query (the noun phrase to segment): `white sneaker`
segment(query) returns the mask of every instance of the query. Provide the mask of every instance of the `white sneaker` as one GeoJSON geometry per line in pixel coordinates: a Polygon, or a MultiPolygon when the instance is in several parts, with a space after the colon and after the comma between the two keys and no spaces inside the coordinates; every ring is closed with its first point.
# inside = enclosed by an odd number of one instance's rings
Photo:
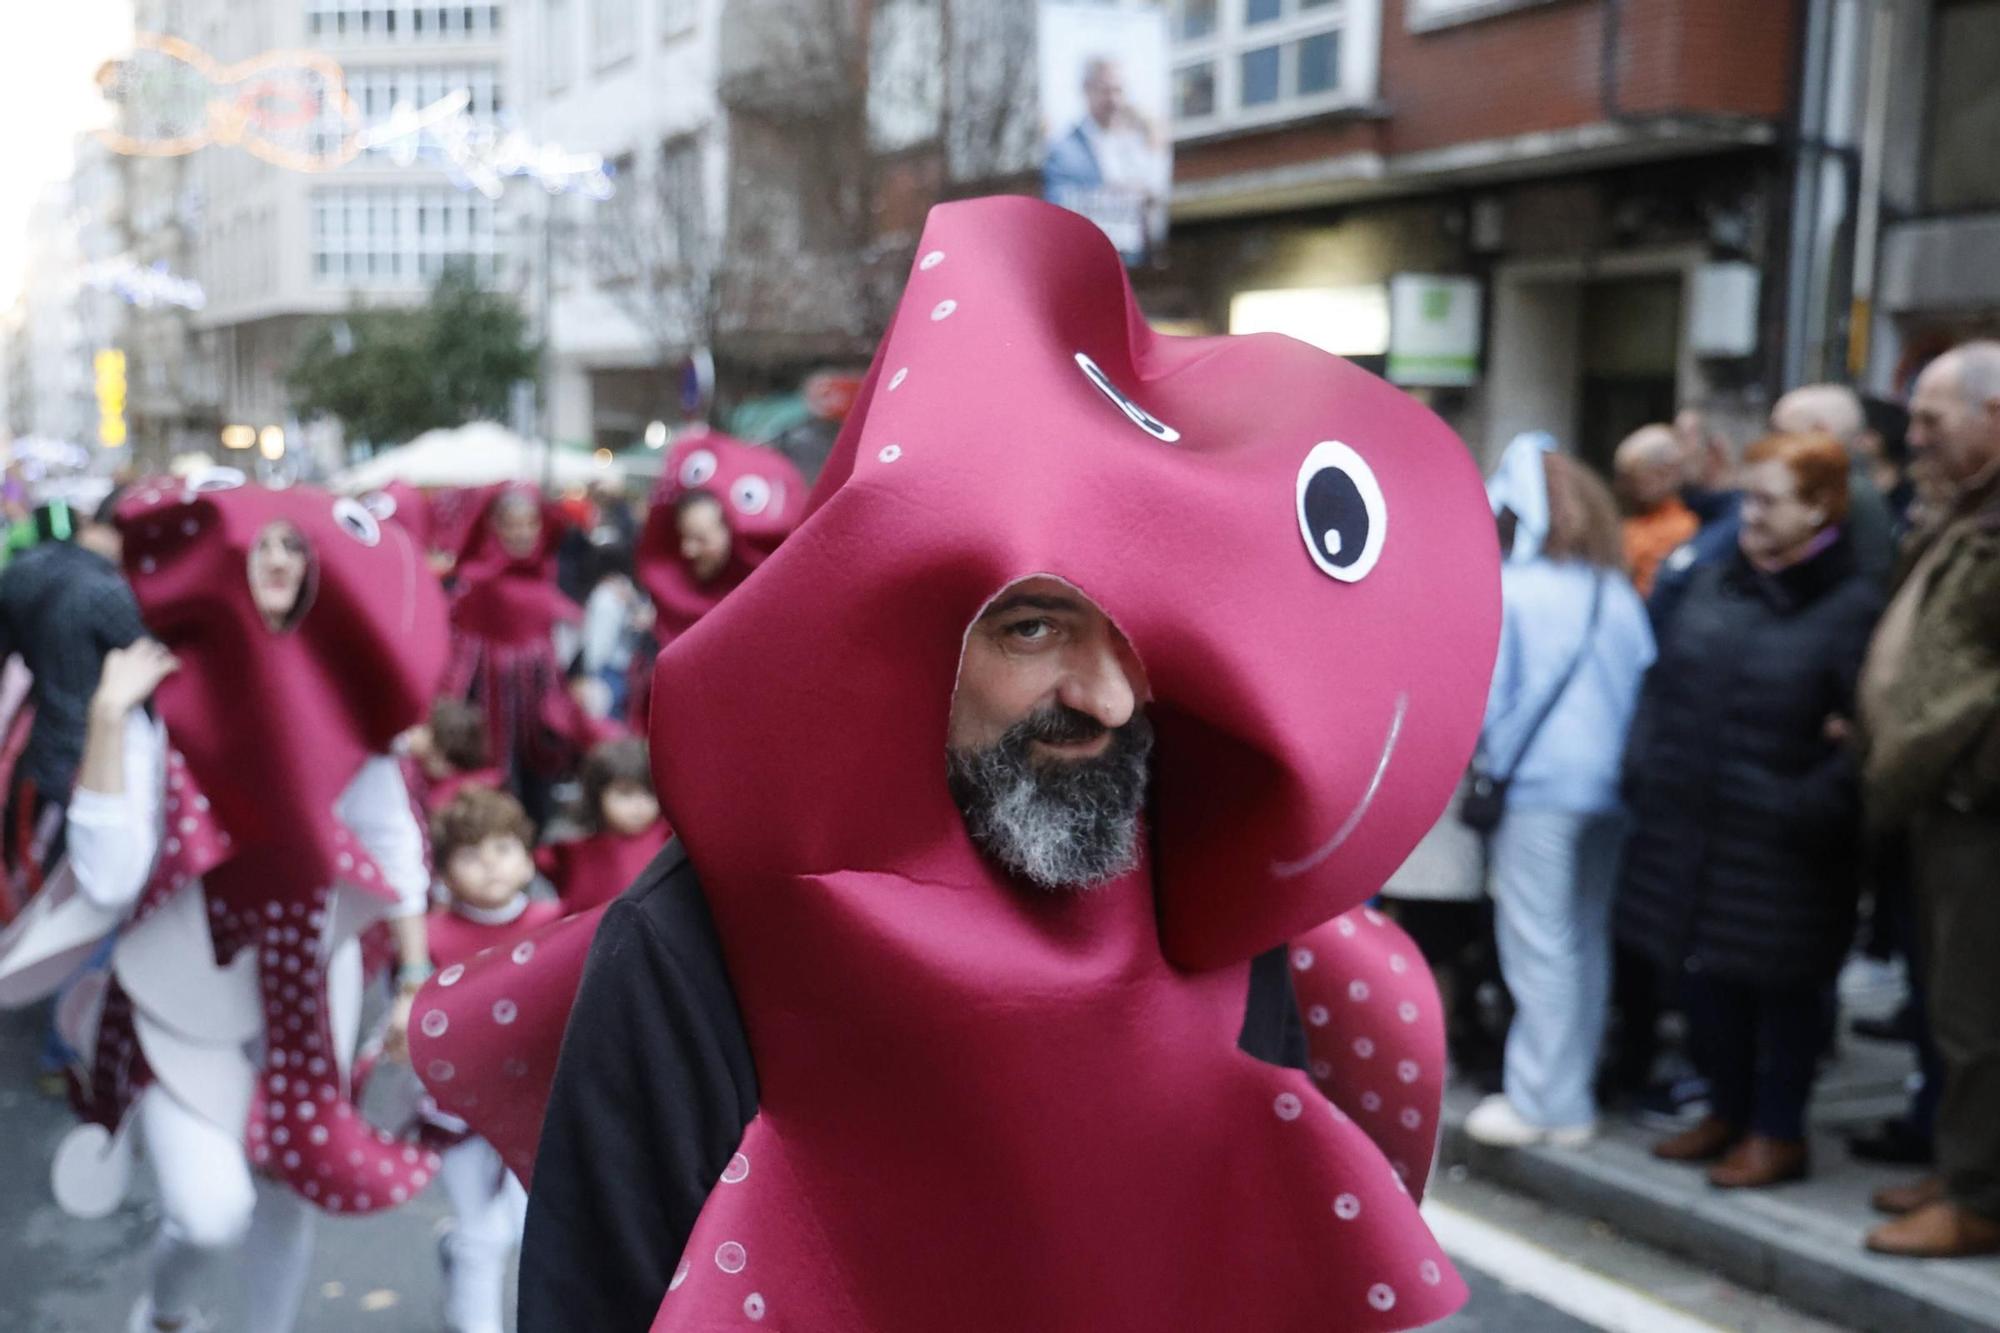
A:
{"type": "Polygon", "coordinates": [[[1587,1144],[1596,1134],[1595,1122],[1571,1126],[1546,1128],[1535,1125],[1524,1119],[1504,1094],[1494,1094],[1483,1099],[1469,1114],[1465,1122],[1465,1131],[1473,1140],[1486,1146],[1516,1148],[1546,1144],[1567,1149],[1587,1144]]]}
{"type": "MultiPolygon", "coordinates": [[[[149,1294],[141,1296],[133,1308],[127,1322],[126,1333],[160,1333],[160,1326],[155,1320],[153,1303],[149,1294]]],[[[175,1333],[211,1333],[213,1326],[206,1318],[198,1314],[191,1314],[176,1328],[175,1333]]]]}

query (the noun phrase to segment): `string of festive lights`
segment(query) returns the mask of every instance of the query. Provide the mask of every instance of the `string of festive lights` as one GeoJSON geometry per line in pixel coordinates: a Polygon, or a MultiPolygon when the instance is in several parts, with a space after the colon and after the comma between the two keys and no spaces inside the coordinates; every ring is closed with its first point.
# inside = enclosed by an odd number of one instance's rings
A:
{"type": "Polygon", "coordinates": [[[405,166],[425,157],[439,161],[459,185],[496,199],[510,176],[531,179],[552,194],[579,194],[601,202],[613,194],[612,174],[599,154],[571,152],[480,120],[469,114],[470,93],[461,89],[422,107],[399,103],[379,125],[367,126],[348,92],[343,67],[323,53],[307,50],[274,50],[235,64],[223,64],[200,48],[178,37],[141,33],[130,54],[99,69],[98,82],[103,94],[121,108],[120,126],[99,131],[100,139],[121,155],[180,156],[211,145],[235,146],[282,167],[305,172],[331,171],[376,148],[405,166]]]}

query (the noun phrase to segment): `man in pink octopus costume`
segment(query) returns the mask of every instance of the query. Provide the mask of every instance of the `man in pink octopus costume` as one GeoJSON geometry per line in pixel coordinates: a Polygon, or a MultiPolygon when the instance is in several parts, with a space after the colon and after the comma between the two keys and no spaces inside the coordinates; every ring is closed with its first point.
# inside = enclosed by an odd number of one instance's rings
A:
{"type": "Polygon", "coordinates": [[[1357,368],[1283,337],[1171,338],[1147,329],[1112,246],[1084,219],[1032,200],[994,198],[934,210],[903,302],[801,527],[740,589],[660,656],[652,747],[660,795],[680,837],[610,909],[434,981],[417,1002],[412,1054],[438,1095],[535,1175],[522,1269],[521,1333],[776,1327],[800,1331],[1389,1330],[1436,1321],[1465,1293],[1415,1209],[1432,1153],[1443,1055],[1436,995],[1415,948],[1382,917],[1361,907],[1440,813],[1475,740],[1497,638],[1497,541],[1472,459],[1434,416],[1357,368]],[[558,1062],[551,1039],[582,969],[558,1062]]]}

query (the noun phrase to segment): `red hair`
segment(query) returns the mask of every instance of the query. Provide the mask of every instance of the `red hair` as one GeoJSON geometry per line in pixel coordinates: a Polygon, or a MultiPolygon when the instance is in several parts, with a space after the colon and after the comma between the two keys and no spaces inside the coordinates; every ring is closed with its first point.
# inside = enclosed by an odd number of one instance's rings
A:
{"type": "Polygon", "coordinates": [[[1752,466],[1775,460],[1784,464],[1794,477],[1799,500],[1826,512],[1828,526],[1845,523],[1849,510],[1850,460],[1845,446],[1829,435],[1818,433],[1778,433],[1759,439],[1744,452],[1744,463],[1752,466]]]}

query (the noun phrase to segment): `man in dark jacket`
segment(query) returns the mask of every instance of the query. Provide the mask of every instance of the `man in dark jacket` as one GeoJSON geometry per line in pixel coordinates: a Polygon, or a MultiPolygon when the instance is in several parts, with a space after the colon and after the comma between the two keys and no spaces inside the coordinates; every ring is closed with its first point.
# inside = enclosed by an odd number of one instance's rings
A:
{"type": "Polygon", "coordinates": [[[1948,352],[1924,371],[1913,395],[1909,441],[1924,508],[1940,517],[1917,537],[1917,557],[1874,637],[1859,691],[1865,755],[1863,780],[1869,818],[1879,830],[1909,830],[1933,1036],[1946,1071],[1935,1133],[1939,1174],[1916,1185],[1877,1193],[1877,1208],[1902,1215],[1869,1234],[1868,1247],[1889,1254],[1937,1258],[2000,1253],[2000,979],[1991,962],[2000,949],[2000,897],[1993,880],[2000,859],[2000,342],[1973,342],[1948,352]]]}
{"type": "Polygon", "coordinates": [[[61,816],[82,752],[89,702],[106,652],[128,645],[145,634],[131,590],[120,572],[121,539],[110,518],[120,496],[115,490],[90,517],[79,522],[71,540],[49,540],[18,558],[0,576],[0,662],[18,653],[34,678],[28,702],[34,709],[32,729],[8,790],[4,837],[8,871],[24,870],[31,881],[61,852],[61,816]]]}

